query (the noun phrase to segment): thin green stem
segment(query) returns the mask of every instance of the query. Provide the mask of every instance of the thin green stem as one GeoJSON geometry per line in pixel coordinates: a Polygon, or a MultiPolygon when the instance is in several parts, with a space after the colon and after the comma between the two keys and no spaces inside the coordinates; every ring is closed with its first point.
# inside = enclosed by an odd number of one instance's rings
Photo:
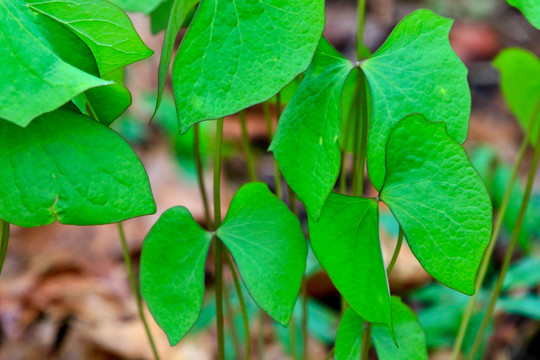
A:
{"type": "Polygon", "coordinates": [[[365,14],[366,0],[358,0],[357,15],[357,59],[360,60],[361,56],[361,49],[363,49],[364,45],[363,37],[364,33],[365,23],[365,14]]]}
{"type": "Polygon", "coordinates": [[[360,143],[359,164],[360,172],[361,176],[358,177],[358,183],[357,187],[359,195],[363,195],[363,191],[364,175],[365,165],[367,150],[367,138],[368,126],[369,118],[368,120],[367,100],[366,79],[364,74],[360,69],[357,78],[358,84],[357,84],[359,95],[360,116],[361,124],[360,143]]]}
{"type": "Polygon", "coordinates": [[[335,352],[335,347],[331,349],[329,353],[325,356],[324,360],[329,360],[331,359],[335,352]]]}
{"type": "Polygon", "coordinates": [[[206,224],[209,229],[211,226],[211,221],[210,208],[206,188],[204,181],[204,171],[203,167],[201,154],[200,149],[200,129],[198,123],[194,125],[194,157],[196,168],[199,188],[203,204],[206,224]]]}
{"type": "Polygon", "coordinates": [[[234,349],[235,350],[236,358],[239,359],[241,358],[241,352],[242,354],[240,343],[236,326],[235,321],[235,314],[231,305],[230,300],[230,295],[227,286],[223,286],[223,290],[224,296],[223,296],[225,303],[225,308],[228,316],[229,322],[228,322],[234,349]]]}
{"type": "Polygon", "coordinates": [[[308,301],[307,284],[307,280],[305,275],[302,280],[301,288],[302,298],[302,324],[301,328],[302,332],[302,359],[307,360],[309,357],[309,347],[308,340],[309,342],[308,333],[308,301]]]}
{"type": "Polygon", "coordinates": [[[214,185],[213,191],[214,205],[214,229],[217,230],[221,224],[221,168],[222,152],[223,130],[223,119],[219,119],[217,122],[215,143],[214,166],[214,179],[213,177],[214,185]]]}
{"type": "MultiPolygon", "coordinates": [[[[218,350],[218,360],[224,360],[225,353],[224,348],[224,327],[223,304],[223,280],[222,257],[222,241],[216,236],[214,236],[214,255],[215,277],[215,293],[217,324],[218,350]]],[[[214,187],[213,191],[214,203],[214,229],[217,230],[221,224],[221,163],[222,151],[223,129],[223,119],[219,119],[217,122],[214,161],[214,187]]]]}
{"type": "Polygon", "coordinates": [[[291,212],[297,216],[298,218],[298,210],[296,202],[296,196],[294,192],[290,186],[287,186],[288,192],[289,201],[290,205],[291,212]]]}
{"type": "MultiPolygon", "coordinates": [[[[524,195],[516,223],[512,233],[512,236],[504,258],[502,267],[490,300],[488,307],[476,336],[469,355],[469,359],[475,359],[475,356],[481,345],[486,330],[490,322],[499,296],[502,289],[505,277],[511,262],[512,256],[519,237],[528,206],[533,187],[534,181],[540,158],[540,140],[537,140],[535,147],[533,158],[527,181],[524,195]]],[[[537,139],[540,139],[540,129],[539,132],[537,139]]]]}
{"type": "Polygon", "coordinates": [[[255,163],[252,151],[250,144],[249,134],[247,128],[246,114],[245,109],[239,113],[241,127],[243,147],[246,159],[246,162],[250,181],[257,181],[256,169],[255,168],[255,163]]]}
{"type": "Polygon", "coordinates": [[[160,358],[152,335],[144,312],[143,304],[141,295],[139,291],[138,284],[135,276],[133,267],[131,261],[130,253],[122,223],[117,223],[119,234],[121,240],[124,260],[129,279],[130,286],[134,297],[136,302],[138,313],[145,330],[155,360],[159,360],[160,358]]]}
{"type": "Polygon", "coordinates": [[[291,355],[294,360],[299,360],[298,354],[297,351],[297,334],[296,323],[294,315],[294,313],[290,320],[289,327],[290,345],[291,355]]]}
{"type": "Polygon", "coordinates": [[[361,360],[366,360],[368,359],[371,345],[371,341],[372,323],[366,322],[364,322],[364,328],[362,336],[361,355],[361,360]]]}
{"type": "Polygon", "coordinates": [[[259,360],[263,360],[264,358],[264,328],[266,320],[266,316],[264,312],[264,311],[261,310],[259,316],[259,330],[257,336],[258,359],[259,360]]]}
{"type": "Polygon", "coordinates": [[[245,332],[245,336],[246,348],[244,360],[245,359],[249,360],[251,357],[251,338],[250,331],[249,320],[246,307],[245,302],[241,288],[238,274],[230,253],[227,253],[226,260],[231,271],[232,272],[235,289],[237,294],[243,319],[243,323],[245,332]]]}
{"type": "MultiPolygon", "coordinates": [[[[274,128],[270,112],[269,103],[264,101],[263,106],[263,111],[267,128],[267,131],[270,142],[272,141],[274,134],[274,128]]],[[[274,157],[273,161],[274,167],[274,179],[276,194],[277,197],[281,199],[282,197],[281,174],[279,165],[274,157]]],[[[280,101],[277,106],[281,107],[280,106],[280,101]]],[[[279,93],[277,96],[279,100],[279,93]]]]}
{"type": "Polygon", "coordinates": [[[390,262],[387,268],[387,276],[389,277],[394,267],[398,257],[400,251],[402,246],[404,234],[403,230],[400,225],[399,230],[397,244],[390,262]]]}
{"type": "MultiPolygon", "coordinates": [[[[353,152],[352,175],[352,195],[358,195],[359,191],[358,192],[358,188],[359,180],[358,182],[359,174],[359,155],[360,149],[359,151],[360,143],[360,111],[357,110],[356,114],[356,120],[354,129],[353,144],[353,152]]],[[[357,97],[355,100],[355,104],[359,107],[359,100],[357,97]]]]}
{"type": "Polygon", "coordinates": [[[343,148],[341,152],[340,179],[340,193],[345,194],[347,193],[346,174],[346,166],[348,151],[350,147],[350,142],[352,138],[351,129],[354,123],[355,123],[356,113],[358,111],[355,100],[358,95],[358,90],[359,89],[355,88],[353,96],[353,101],[351,102],[345,129],[343,144],[343,148]]]}
{"type": "Polygon", "coordinates": [[[2,220],[0,220],[0,232],[1,236],[0,249],[0,274],[2,271],[5,259],[7,252],[10,234],[10,225],[9,223],[2,220]]]}

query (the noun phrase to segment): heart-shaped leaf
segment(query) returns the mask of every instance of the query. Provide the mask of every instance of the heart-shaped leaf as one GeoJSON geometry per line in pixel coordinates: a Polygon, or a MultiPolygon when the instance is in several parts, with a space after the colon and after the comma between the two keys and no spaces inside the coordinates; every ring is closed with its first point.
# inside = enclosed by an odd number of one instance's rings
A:
{"type": "Polygon", "coordinates": [[[463,143],[467,135],[471,101],[466,68],[451,48],[448,37],[453,20],[441,17],[428,10],[418,10],[409,15],[399,23],[382,46],[368,59],[360,65],[368,80],[372,98],[372,116],[368,136],[368,169],[370,178],[375,188],[380,189],[384,180],[386,143],[392,129],[399,120],[412,113],[420,113],[432,121],[441,121],[446,122],[449,135],[459,143],[463,143]]]}
{"type": "Polygon", "coordinates": [[[285,204],[273,195],[264,183],[250,183],[243,186],[233,198],[229,211],[222,225],[216,233],[230,251],[249,292],[256,303],[279,323],[286,325],[291,317],[306,266],[307,252],[307,243],[302,232],[299,221],[290,211],[285,204]]]}
{"type": "Polygon", "coordinates": [[[21,128],[4,120],[0,120],[0,200],[0,218],[18,226],[31,227],[50,224],[57,218],[60,223],[78,225],[91,225],[118,222],[134,217],[154,213],[155,207],[147,176],[140,162],[133,151],[125,141],[113,131],[92,119],[64,109],[59,109],[53,112],[43,115],[36,119],[26,128],[21,128]]]}
{"type": "Polygon", "coordinates": [[[531,143],[535,144],[538,137],[538,132],[540,113],[540,60],[532,52],[517,48],[510,48],[502,51],[493,62],[494,66],[501,72],[501,87],[506,101],[509,107],[519,121],[524,131],[527,132],[531,121],[536,121],[530,134],[531,143]]]}
{"type": "Polygon", "coordinates": [[[195,323],[201,311],[204,289],[204,267],[212,235],[204,230],[196,223],[187,209],[183,207],[174,207],[162,214],[145,239],[141,256],[140,284],[142,294],[153,317],[166,334],[171,345],[177,344],[195,323]]]}
{"type": "Polygon", "coordinates": [[[510,5],[517,8],[521,10],[521,11],[527,19],[536,29],[540,29],[540,3],[536,0],[506,0],[510,5]]]}
{"type": "Polygon", "coordinates": [[[322,266],[327,272],[333,283],[351,307],[364,318],[370,322],[381,323],[391,326],[390,305],[390,295],[379,238],[378,204],[375,200],[346,196],[332,192],[324,207],[319,222],[309,221],[310,238],[313,251],[322,266]]]}
{"type": "Polygon", "coordinates": [[[84,41],[93,53],[100,73],[103,76],[119,68],[151,56],[153,52],[146,47],[135,30],[129,18],[121,9],[105,0],[26,0],[30,8],[48,16],[66,26],[84,41]]]}
{"type": "Polygon", "coordinates": [[[339,174],[340,164],[340,150],[338,140],[340,132],[341,106],[341,95],[346,78],[353,68],[353,64],[338,53],[325,39],[321,38],[311,66],[306,73],[304,79],[280,119],[277,130],[270,148],[273,152],[284,176],[288,183],[305,205],[311,217],[317,221],[324,204],[334,186],[339,174]]]}
{"type": "Polygon", "coordinates": [[[308,67],[323,30],[324,22],[324,0],[305,1],[273,0],[203,0],[182,42],[173,66],[173,85],[177,104],[181,133],[185,132],[188,128],[199,121],[224,117],[270,98],[308,67]]]}
{"type": "Polygon", "coordinates": [[[421,115],[415,114],[405,118],[396,125],[388,140],[386,177],[380,197],[389,207],[402,227],[411,249],[426,271],[447,286],[467,294],[473,294],[475,290],[475,278],[477,269],[490,238],[492,223],[492,208],[490,199],[481,179],[471,164],[463,148],[447,134],[444,123],[432,123],[425,120],[421,115]]]}

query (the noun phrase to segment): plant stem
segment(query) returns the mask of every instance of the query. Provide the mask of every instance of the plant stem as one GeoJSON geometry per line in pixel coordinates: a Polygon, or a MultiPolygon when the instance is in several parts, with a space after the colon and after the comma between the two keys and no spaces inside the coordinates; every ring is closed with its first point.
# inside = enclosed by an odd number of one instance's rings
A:
{"type": "Polygon", "coordinates": [[[364,328],[362,336],[361,353],[361,360],[367,360],[369,356],[369,353],[371,345],[371,341],[372,323],[366,322],[364,322],[364,328]]]}
{"type": "Polygon", "coordinates": [[[208,198],[204,181],[204,171],[203,167],[201,154],[200,149],[200,129],[198,123],[194,125],[194,156],[197,174],[199,188],[203,204],[207,228],[211,228],[211,221],[210,208],[208,198]]]}
{"type": "Polygon", "coordinates": [[[0,248],[0,274],[2,271],[5,259],[7,252],[10,234],[10,225],[9,223],[2,220],[0,220],[0,233],[1,237],[0,248]]]}
{"type": "Polygon", "coordinates": [[[131,261],[130,253],[122,223],[117,223],[119,234],[121,240],[124,260],[129,279],[130,286],[135,299],[139,316],[143,325],[154,356],[155,360],[159,360],[160,358],[152,335],[144,312],[141,294],[140,294],[137,281],[135,276],[133,267],[131,261]]]}
{"type": "MultiPolygon", "coordinates": [[[[358,185],[360,182],[358,181],[359,175],[359,151],[360,153],[359,147],[361,146],[360,141],[360,112],[357,107],[356,116],[356,120],[354,129],[353,142],[354,140],[353,147],[353,152],[352,175],[352,195],[357,195],[361,192],[358,189],[358,185]]],[[[359,94],[354,101],[354,102],[358,108],[360,105],[359,94]]]]}
{"type": "MultiPolygon", "coordinates": [[[[217,324],[218,350],[218,360],[224,360],[224,330],[223,307],[223,289],[222,254],[222,241],[215,235],[214,240],[215,292],[217,324]]],[[[217,121],[215,146],[214,165],[214,187],[213,191],[214,201],[214,230],[217,230],[221,224],[221,190],[220,186],[221,172],[221,164],[223,132],[223,119],[217,121]]]]}
{"type": "Polygon", "coordinates": [[[513,167],[510,179],[506,186],[502,201],[499,207],[489,244],[483,257],[475,283],[475,293],[470,299],[463,315],[459,330],[454,345],[451,360],[458,360],[469,323],[478,300],[479,291],[484,281],[496,242],[498,238],[507,209],[513,192],[513,188],[525,156],[537,116],[540,109],[540,101],[536,107],[533,113],[523,140],[520,146],[517,160],[513,167]]]}
{"type": "MultiPolygon", "coordinates": [[[[241,348],[237,330],[235,322],[235,315],[232,307],[230,303],[230,295],[227,286],[224,286],[223,289],[225,305],[229,321],[229,325],[234,348],[236,356],[239,360],[241,357],[241,348]]],[[[228,258],[228,256],[225,257],[228,258]]]]}
{"type": "Polygon", "coordinates": [[[357,59],[360,60],[361,56],[361,49],[363,49],[364,45],[363,39],[365,24],[365,14],[366,0],[358,0],[357,13],[357,59]]]}
{"type": "Polygon", "coordinates": [[[250,144],[249,134],[247,129],[246,114],[245,109],[239,113],[241,127],[243,147],[245,154],[249,177],[250,177],[250,181],[257,181],[256,171],[255,167],[255,163],[253,155],[250,144]]]}
{"type": "Polygon", "coordinates": [[[324,360],[329,360],[331,359],[335,352],[335,347],[331,349],[329,353],[325,356],[324,360]]]}
{"type": "Polygon", "coordinates": [[[403,241],[404,233],[400,225],[399,229],[399,233],[397,243],[393,255],[389,264],[387,268],[387,277],[389,277],[394,267],[398,257],[403,241]]]}
{"type": "Polygon", "coordinates": [[[232,260],[232,257],[229,252],[226,257],[226,260],[231,271],[232,272],[235,289],[237,294],[243,319],[243,323],[245,332],[246,350],[244,359],[249,360],[251,357],[251,339],[249,321],[247,310],[241,288],[238,274],[234,264],[232,260]]]}
{"type": "Polygon", "coordinates": [[[263,360],[264,356],[264,331],[265,319],[265,315],[264,311],[260,311],[259,318],[259,329],[257,337],[258,356],[258,360],[263,360]]]}
{"type": "Polygon", "coordinates": [[[308,343],[309,339],[308,334],[308,302],[307,285],[307,281],[305,275],[302,280],[301,290],[302,294],[302,353],[302,359],[307,360],[309,357],[309,348],[308,343]]]}
{"type": "MultiPolygon", "coordinates": [[[[273,125],[268,102],[263,102],[263,110],[267,128],[268,136],[271,143],[274,133],[273,125]]],[[[275,186],[276,196],[281,199],[282,198],[281,175],[280,169],[278,164],[275,158],[273,159],[274,169],[274,180],[275,186]]],[[[280,108],[280,101],[277,102],[280,108]]],[[[279,93],[277,97],[279,100],[279,93]]],[[[279,115],[278,118],[279,120],[279,115]]]]}
{"type": "Polygon", "coordinates": [[[469,355],[469,359],[475,359],[475,356],[482,342],[484,335],[492,316],[500,293],[502,289],[505,277],[511,262],[512,256],[520,234],[522,225],[525,217],[529,202],[540,157],[540,131],[539,131],[533,157],[533,161],[530,168],[525,191],[520,210],[515,226],[513,230],[511,239],[504,258],[502,267],[494,289],[487,309],[473,344],[469,355]]]}
{"type": "Polygon", "coordinates": [[[367,150],[367,143],[368,121],[367,98],[366,79],[364,73],[359,69],[357,78],[358,84],[357,84],[359,95],[359,99],[361,126],[361,135],[360,147],[359,160],[360,174],[357,187],[359,195],[363,195],[363,191],[364,175],[365,165],[367,150]]]}
{"type": "Polygon", "coordinates": [[[290,321],[289,326],[290,343],[291,351],[291,355],[294,360],[299,360],[298,354],[297,351],[297,337],[296,322],[293,314],[290,321]]]}

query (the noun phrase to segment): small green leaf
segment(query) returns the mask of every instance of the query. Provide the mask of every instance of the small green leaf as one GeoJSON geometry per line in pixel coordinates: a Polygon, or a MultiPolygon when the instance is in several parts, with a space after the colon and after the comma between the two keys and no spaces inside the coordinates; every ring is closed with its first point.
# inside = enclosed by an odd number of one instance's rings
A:
{"type": "Polygon", "coordinates": [[[415,114],[405,118],[398,123],[390,135],[387,148],[387,170],[385,182],[380,197],[389,207],[402,227],[411,249],[426,271],[442,283],[456,290],[472,295],[475,290],[474,283],[477,269],[490,238],[492,225],[492,210],[490,198],[479,176],[472,166],[463,148],[446,134],[444,123],[433,123],[426,121],[421,115],[415,114]]]}
{"type": "Polygon", "coordinates": [[[353,68],[353,64],[338,53],[325,39],[321,38],[311,66],[306,73],[304,79],[291,101],[287,106],[278,124],[277,130],[270,148],[273,152],[282,172],[288,183],[305,205],[311,217],[316,220],[320,215],[323,206],[334,186],[339,174],[340,164],[340,150],[338,142],[340,130],[341,108],[341,94],[346,78],[353,68]]]}
{"type": "Polygon", "coordinates": [[[171,345],[178,343],[192,327],[195,323],[201,311],[204,289],[204,267],[212,235],[204,230],[196,223],[187,209],[183,207],[174,207],[163,213],[144,240],[141,258],[140,278],[142,295],[146,302],[151,313],[158,324],[166,334],[171,345]]]}
{"type": "Polygon", "coordinates": [[[367,77],[372,97],[372,117],[368,137],[368,168],[370,179],[377,189],[381,189],[385,172],[385,149],[388,137],[392,129],[399,120],[412,113],[420,113],[432,121],[446,121],[449,135],[459,143],[463,143],[467,135],[471,101],[466,68],[451,48],[448,37],[453,20],[441,17],[428,10],[418,10],[409,15],[399,23],[382,46],[367,60],[362,63],[361,67],[367,77]]]}
{"type": "Polygon", "coordinates": [[[154,53],[146,47],[135,30],[128,16],[116,6],[104,0],[26,0],[30,8],[48,16],[61,23],[70,29],[86,43],[94,55],[100,74],[105,75],[119,68],[146,58],[154,53]]]}
{"type": "Polygon", "coordinates": [[[124,86],[120,84],[109,84],[111,85],[91,89],[86,92],[86,97],[98,120],[103,124],[108,126],[124,112],[131,105],[132,99],[129,90],[124,86]]]}
{"type": "Polygon", "coordinates": [[[336,360],[356,360],[360,358],[362,345],[362,334],[364,326],[364,321],[352,308],[348,308],[343,316],[339,325],[336,337],[335,352],[334,356],[336,360]]]}
{"type": "Polygon", "coordinates": [[[537,275],[540,274],[540,258],[531,256],[523,259],[511,266],[504,280],[503,291],[514,289],[525,289],[534,287],[540,284],[540,277],[537,275]]]}
{"type": "Polygon", "coordinates": [[[161,4],[167,0],[107,0],[118,6],[124,10],[130,12],[141,12],[145,14],[148,14],[157,8],[161,4]]]}
{"type": "Polygon", "coordinates": [[[274,196],[264,183],[250,183],[243,186],[233,198],[229,211],[222,225],[218,230],[217,234],[231,252],[249,292],[257,304],[279,323],[286,325],[291,317],[306,266],[307,250],[307,243],[302,232],[299,221],[289,210],[285,204],[274,196]]]}
{"type": "Polygon", "coordinates": [[[35,117],[58,108],[80,93],[90,88],[106,85],[110,82],[99,79],[76,68],[64,61],[55,53],[46,37],[40,32],[40,28],[33,22],[35,16],[21,0],[0,0],[0,34],[0,48],[8,49],[0,59],[0,72],[2,79],[0,86],[0,117],[21,126],[27,126],[35,117]]]}
{"type": "Polygon", "coordinates": [[[524,316],[536,320],[540,320],[540,298],[536,295],[525,295],[525,296],[513,298],[503,298],[499,300],[498,304],[498,308],[508,313],[513,314],[524,316]]]}
{"type": "Polygon", "coordinates": [[[57,218],[60,223],[78,225],[92,225],[116,222],[155,212],[155,207],[146,173],[136,155],[125,141],[113,131],[92,119],[64,109],[59,109],[35,119],[27,128],[22,128],[0,119],[0,214],[0,218],[18,226],[32,227],[50,224],[57,218]]]}
{"type": "Polygon", "coordinates": [[[509,107],[519,121],[524,131],[528,132],[530,121],[536,121],[531,133],[531,141],[534,145],[537,142],[539,122],[535,120],[540,118],[540,61],[535,55],[528,51],[517,48],[510,48],[502,51],[492,63],[501,72],[501,87],[506,101],[509,107]]]}
{"type": "Polygon", "coordinates": [[[520,9],[523,14],[527,19],[536,29],[540,29],[540,2],[537,0],[506,0],[512,6],[520,9]]]}
{"type": "Polygon", "coordinates": [[[173,82],[181,132],[185,132],[192,125],[200,121],[220,118],[237,112],[247,107],[269,99],[308,67],[318,43],[324,27],[324,0],[302,1],[276,0],[257,1],[249,0],[203,0],[182,42],[173,66],[173,82]]]}
{"type": "Polygon", "coordinates": [[[316,257],[327,272],[333,283],[350,306],[365,319],[371,322],[381,323],[391,326],[390,305],[390,295],[379,238],[378,203],[374,200],[347,196],[332,192],[325,205],[318,223],[310,221],[309,225],[311,245],[316,257]]]}
{"type": "Polygon", "coordinates": [[[174,0],[170,9],[169,7],[169,15],[161,54],[158,75],[158,84],[156,105],[153,117],[156,115],[162,100],[164,88],[174,49],[175,42],[179,31],[187,16],[191,10],[200,0],[174,0]]]}

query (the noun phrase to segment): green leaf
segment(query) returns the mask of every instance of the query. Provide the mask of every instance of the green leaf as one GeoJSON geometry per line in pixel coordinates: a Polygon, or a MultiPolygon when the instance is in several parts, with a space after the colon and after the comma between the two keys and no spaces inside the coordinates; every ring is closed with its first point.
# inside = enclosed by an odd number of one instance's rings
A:
{"type": "Polygon", "coordinates": [[[325,39],[321,38],[311,66],[306,73],[303,81],[282,115],[270,148],[273,152],[283,174],[288,183],[305,205],[312,219],[318,219],[324,204],[334,186],[339,174],[340,164],[340,151],[338,140],[340,131],[341,105],[341,94],[346,79],[354,65],[338,53],[325,39]]]}
{"type": "Polygon", "coordinates": [[[392,309],[392,319],[395,336],[395,341],[387,327],[373,325],[372,336],[373,342],[380,360],[427,360],[428,357],[424,332],[416,316],[412,310],[397,297],[393,296],[391,301],[392,309]],[[396,347],[396,341],[399,347],[396,347]]]}
{"type": "Polygon", "coordinates": [[[86,92],[86,97],[98,120],[102,123],[108,126],[124,112],[131,105],[132,101],[131,95],[128,89],[124,86],[120,84],[109,84],[111,85],[91,89],[86,92]]]}
{"type": "Polygon", "coordinates": [[[140,283],[142,295],[156,321],[166,334],[171,345],[177,344],[195,323],[201,311],[204,289],[204,267],[212,235],[204,230],[196,223],[187,209],[183,207],[174,207],[163,213],[144,240],[141,258],[140,283]]]}
{"type": "Polygon", "coordinates": [[[425,270],[442,283],[454,289],[467,294],[473,294],[475,290],[475,278],[477,269],[490,238],[492,225],[492,210],[490,198],[479,176],[471,164],[462,146],[455,142],[446,132],[444,123],[432,123],[425,120],[421,115],[416,114],[405,118],[398,123],[390,135],[387,148],[387,172],[385,181],[380,197],[389,207],[402,227],[411,249],[425,270]]]}
{"type": "Polygon", "coordinates": [[[540,320],[540,297],[533,295],[525,295],[525,296],[514,298],[503,298],[499,300],[498,304],[498,308],[508,313],[513,314],[519,315],[531,318],[531,319],[540,320]]]}
{"type": "Polygon", "coordinates": [[[510,5],[519,9],[520,9],[523,14],[527,19],[536,29],[540,29],[540,3],[536,0],[506,0],[510,5]]]}
{"type": "Polygon", "coordinates": [[[531,133],[531,141],[534,145],[537,142],[539,122],[534,119],[540,118],[540,60],[532,53],[522,49],[516,48],[510,48],[502,51],[492,63],[501,72],[501,87],[507,104],[518,120],[525,132],[528,132],[530,121],[536,121],[531,133]]]}
{"type": "Polygon", "coordinates": [[[364,326],[364,321],[352,308],[348,308],[342,318],[337,331],[334,358],[337,360],[356,360],[360,358],[362,341],[362,334],[364,326]]]}
{"type": "Polygon", "coordinates": [[[540,282],[540,277],[537,275],[540,274],[540,258],[530,256],[532,257],[527,257],[512,265],[508,271],[504,280],[503,290],[505,291],[518,288],[525,289],[537,286],[540,282]]]}
{"type": "Polygon", "coordinates": [[[261,1],[243,0],[203,0],[182,42],[173,66],[173,82],[181,132],[185,132],[191,126],[200,121],[220,118],[237,112],[247,107],[261,102],[271,97],[308,67],[318,43],[324,27],[324,0],[302,1],[272,0],[261,1]]]}
{"type": "Polygon", "coordinates": [[[161,4],[167,0],[107,0],[118,6],[124,10],[130,12],[141,12],[145,14],[148,14],[157,8],[161,4]]]}
{"type": "Polygon", "coordinates": [[[0,119],[0,214],[0,218],[18,226],[33,227],[53,223],[56,217],[62,224],[85,225],[92,225],[119,222],[133,217],[155,213],[155,207],[146,173],[136,155],[125,141],[113,131],[92,119],[64,109],[59,109],[35,119],[27,128],[22,128],[0,119]]]}
{"type": "Polygon", "coordinates": [[[0,72],[3,80],[0,85],[0,117],[21,126],[27,126],[35,117],[58,108],[80,93],[90,88],[105,85],[109,83],[82,71],[65,62],[54,52],[46,37],[40,32],[40,28],[33,22],[35,16],[21,0],[0,0],[0,34],[0,48],[9,49],[0,59],[0,72]]]}
{"type": "Polygon", "coordinates": [[[162,49],[158,73],[158,84],[156,105],[153,116],[155,116],[161,103],[166,80],[169,70],[174,48],[176,38],[181,27],[192,8],[200,1],[198,0],[173,0],[172,6],[169,12],[169,16],[162,49]]]}
{"type": "Polygon", "coordinates": [[[307,250],[307,243],[302,232],[299,221],[289,210],[285,204],[274,196],[264,183],[250,183],[243,186],[233,198],[229,211],[222,225],[216,233],[230,251],[249,292],[257,304],[279,323],[286,325],[291,317],[306,266],[307,250]]]}
{"type": "Polygon", "coordinates": [[[309,225],[311,245],[314,253],[336,287],[350,306],[367,321],[386,324],[391,327],[390,304],[390,295],[379,238],[378,203],[374,200],[347,196],[332,192],[325,205],[318,223],[310,221],[309,225]]]}
{"type": "Polygon", "coordinates": [[[361,67],[367,77],[372,97],[372,116],[368,136],[368,170],[371,181],[377,189],[381,188],[385,173],[385,147],[391,130],[400,119],[412,113],[420,113],[432,121],[446,121],[449,135],[459,143],[463,143],[467,135],[471,101],[466,68],[451,48],[448,37],[453,20],[441,17],[428,10],[417,10],[408,16],[399,23],[382,46],[367,60],[361,63],[361,67]]]}
{"type": "Polygon", "coordinates": [[[146,47],[135,30],[128,16],[116,6],[104,0],[26,0],[30,8],[50,17],[64,25],[72,31],[86,43],[94,55],[100,74],[105,75],[119,68],[146,58],[154,53],[146,47]]]}

